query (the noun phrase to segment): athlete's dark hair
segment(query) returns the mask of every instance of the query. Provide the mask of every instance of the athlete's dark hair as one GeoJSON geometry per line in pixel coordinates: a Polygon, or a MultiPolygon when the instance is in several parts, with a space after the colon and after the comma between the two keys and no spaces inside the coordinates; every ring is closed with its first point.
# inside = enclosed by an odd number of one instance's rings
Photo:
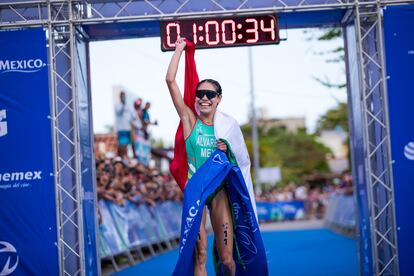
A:
{"type": "Polygon", "coordinates": [[[218,81],[211,79],[205,79],[201,81],[200,81],[197,86],[196,88],[198,91],[198,89],[201,84],[206,82],[211,84],[216,87],[216,92],[220,95],[222,94],[222,90],[221,86],[218,81]]]}

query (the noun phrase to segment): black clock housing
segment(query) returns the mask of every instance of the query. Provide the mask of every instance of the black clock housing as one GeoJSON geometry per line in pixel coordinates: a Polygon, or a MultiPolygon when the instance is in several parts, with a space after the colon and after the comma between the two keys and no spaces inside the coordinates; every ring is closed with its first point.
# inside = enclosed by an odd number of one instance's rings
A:
{"type": "Polygon", "coordinates": [[[269,44],[277,44],[280,42],[277,18],[273,15],[254,15],[250,16],[226,17],[208,17],[189,19],[160,21],[161,47],[162,51],[169,51],[175,49],[175,42],[178,37],[184,37],[195,43],[196,48],[207,48],[228,47],[254,45],[269,44]]]}

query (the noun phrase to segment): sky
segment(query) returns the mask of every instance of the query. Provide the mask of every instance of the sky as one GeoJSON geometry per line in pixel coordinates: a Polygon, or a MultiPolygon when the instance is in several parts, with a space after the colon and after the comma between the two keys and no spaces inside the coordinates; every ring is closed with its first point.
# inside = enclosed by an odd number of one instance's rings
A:
{"type": "MultiPolygon", "coordinates": [[[[334,49],[343,45],[342,39],[326,42],[308,40],[310,34],[301,29],[281,31],[281,38],[287,38],[278,45],[252,46],[253,66],[253,82],[256,111],[265,110],[264,114],[270,118],[305,117],[308,132],[314,131],[317,121],[327,110],[336,106],[339,101],[346,101],[346,89],[342,90],[324,87],[315,78],[328,79],[336,83],[345,82],[344,64],[326,62],[327,56],[318,53],[334,49]]],[[[93,120],[95,133],[108,133],[107,125],[114,125],[113,96],[113,86],[121,86],[143,100],[151,102],[151,120],[158,120],[158,126],[153,126],[151,130],[153,138],[164,140],[166,146],[172,145],[179,119],[171,100],[165,81],[165,76],[172,52],[161,52],[160,47],[160,37],[94,42],[90,44],[93,120]]],[[[195,58],[200,79],[211,78],[218,80],[223,88],[223,97],[219,109],[232,116],[241,124],[247,123],[250,106],[250,83],[247,47],[207,49],[196,50],[195,58]]],[[[177,81],[182,90],[184,82],[184,54],[178,70],[177,81]]]]}

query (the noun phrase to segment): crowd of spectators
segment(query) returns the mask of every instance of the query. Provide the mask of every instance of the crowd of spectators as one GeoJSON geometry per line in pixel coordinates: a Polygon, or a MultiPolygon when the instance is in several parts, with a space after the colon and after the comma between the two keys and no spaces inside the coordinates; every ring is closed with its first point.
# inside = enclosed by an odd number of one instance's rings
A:
{"type": "Polygon", "coordinates": [[[169,200],[178,202],[182,201],[183,194],[174,180],[169,174],[162,174],[156,169],[151,169],[136,161],[136,159],[122,159],[119,157],[109,158],[99,154],[96,158],[97,189],[98,200],[103,199],[122,205],[128,200],[135,204],[146,204],[154,207],[156,203],[169,200]]]}
{"type": "MultiPolygon", "coordinates": [[[[144,164],[135,152],[135,148],[140,148],[133,146],[133,156],[128,156],[124,147],[129,144],[139,143],[131,139],[126,139],[127,143],[121,140],[126,137],[143,135],[148,140],[148,126],[157,122],[151,122],[149,113],[150,103],[146,103],[142,108],[142,99],[138,99],[134,102],[133,111],[128,113],[125,98],[125,92],[120,92],[120,104],[117,107],[117,125],[125,124],[125,129],[129,129],[128,134],[124,135],[122,130],[118,129],[118,157],[111,158],[102,154],[96,157],[97,186],[98,199],[106,199],[122,206],[126,199],[136,204],[146,204],[153,206],[159,201],[171,200],[176,201],[182,201],[183,194],[170,174],[162,174],[156,169],[149,168],[148,164],[144,164]]],[[[256,195],[256,200],[270,202],[299,200],[305,203],[306,218],[311,219],[323,217],[327,207],[329,196],[335,194],[352,195],[353,190],[351,173],[344,173],[341,177],[332,178],[322,183],[299,185],[291,183],[283,187],[277,185],[256,195]]]]}
{"type": "Polygon", "coordinates": [[[182,193],[179,187],[173,179],[170,174],[163,174],[158,169],[150,168],[151,151],[149,125],[157,125],[157,121],[151,121],[150,110],[151,106],[150,102],[143,103],[142,98],[137,98],[132,104],[127,99],[127,93],[124,91],[120,91],[115,106],[115,116],[116,144],[117,150],[111,154],[108,152],[97,152],[95,157],[96,163],[97,191],[98,200],[102,199],[113,202],[119,205],[124,205],[127,200],[137,205],[144,204],[154,207],[157,202],[170,201],[182,201],[182,193]]]}
{"type": "Polygon", "coordinates": [[[327,208],[328,200],[329,196],[339,194],[350,196],[353,194],[353,190],[352,177],[350,173],[346,172],[339,178],[330,179],[323,183],[319,183],[318,185],[311,185],[307,184],[303,185],[298,185],[292,182],[283,187],[276,186],[264,191],[260,194],[256,195],[256,200],[259,201],[273,202],[282,201],[288,201],[297,200],[305,202],[306,219],[324,218],[323,217],[327,208]]]}
{"type": "MultiPolygon", "coordinates": [[[[146,204],[154,207],[156,203],[169,200],[172,201],[181,202],[183,198],[183,194],[179,187],[169,173],[162,174],[156,169],[145,166],[133,158],[126,158],[122,159],[119,157],[110,158],[102,154],[96,156],[97,189],[98,199],[104,199],[122,205],[128,200],[135,204],[146,204]]],[[[299,200],[305,202],[306,219],[322,218],[326,210],[329,196],[335,194],[352,195],[353,191],[352,178],[349,173],[344,173],[341,178],[335,178],[326,183],[314,186],[308,184],[304,185],[298,185],[291,183],[284,187],[275,186],[261,193],[256,195],[256,200],[270,202],[299,200]]]]}

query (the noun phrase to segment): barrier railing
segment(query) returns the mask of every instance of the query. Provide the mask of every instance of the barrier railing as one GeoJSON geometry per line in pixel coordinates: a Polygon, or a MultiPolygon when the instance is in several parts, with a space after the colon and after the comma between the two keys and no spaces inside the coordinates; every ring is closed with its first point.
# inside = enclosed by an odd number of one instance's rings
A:
{"type": "Polygon", "coordinates": [[[118,270],[118,266],[116,262],[115,256],[120,255],[125,255],[131,264],[136,263],[132,253],[136,252],[141,260],[145,259],[142,248],[147,248],[152,256],[156,254],[154,247],[158,247],[159,251],[164,251],[163,244],[170,250],[173,246],[180,234],[181,212],[182,207],[180,203],[169,201],[157,203],[155,207],[150,207],[145,204],[136,205],[129,201],[122,205],[118,205],[112,202],[100,200],[99,203],[103,223],[99,225],[99,252],[101,259],[109,259],[112,263],[115,269],[118,270]]]}
{"type": "Polygon", "coordinates": [[[328,207],[325,216],[324,220],[326,225],[334,230],[339,231],[345,234],[353,236],[355,235],[356,228],[355,205],[354,199],[352,195],[333,195],[335,194],[329,196],[328,201],[328,207]]]}
{"type": "MultiPolygon", "coordinates": [[[[116,262],[115,256],[121,255],[125,255],[130,263],[133,264],[136,262],[132,253],[136,252],[140,259],[145,259],[142,248],[146,248],[153,257],[156,253],[155,247],[160,251],[164,250],[163,245],[170,249],[174,246],[180,234],[181,215],[182,209],[181,203],[169,201],[157,203],[155,207],[150,207],[146,204],[136,205],[129,201],[122,205],[118,205],[112,202],[100,200],[99,203],[103,223],[99,225],[99,252],[101,259],[109,259],[112,263],[115,269],[118,270],[118,266],[116,262]]],[[[354,201],[352,196],[336,195],[331,195],[328,200],[328,207],[325,214],[325,222],[328,227],[346,234],[354,235],[356,226],[354,201]]],[[[273,221],[305,219],[305,205],[304,201],[280,201],[278,202],[257,202],[257,208],[259,221],[273,221]]]]}
{"type": "Polygon", "coordinates": [[[267,202],[256,202],[259,222],[266,221],[273,221],[290,220],[301,219],[305,218],[305,206],[304,201],[289,201],[267,202]]]}

